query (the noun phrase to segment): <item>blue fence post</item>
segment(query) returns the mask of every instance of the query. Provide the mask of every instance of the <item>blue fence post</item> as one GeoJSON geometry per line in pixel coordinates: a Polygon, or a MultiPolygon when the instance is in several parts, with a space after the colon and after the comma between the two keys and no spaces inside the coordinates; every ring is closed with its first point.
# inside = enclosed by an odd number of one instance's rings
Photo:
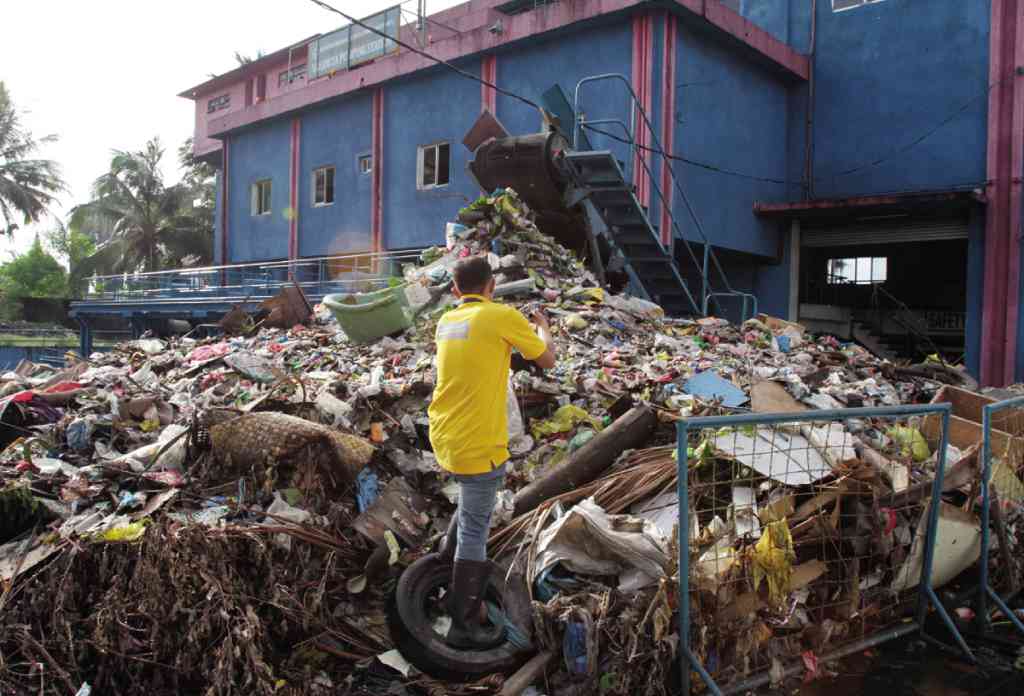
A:
{"type": "MultiPolygon", "coordinates": [[[[986,404],[982,410],[982,427],[983,431],[981,488],[982,500],[981,522],[982,526],[980,583],[976,606],[976,615],[983,631],[988,631],[991,627],[987,601],[989,597],[1020,633],[1024,634],[1024,624],[1016,614],[1007,605],[991,585],[988,566],[988,556],[990,548],[990,518],[991,496],[990,487],[992,448],[992,414],[1012,408],[1024,408],[1024,397],[1017,397],[992,404],[986,404]]],[[[1012,438],[1017,433],[1010,433],[1012,438]]]]}
{"type": "MultiPolygon", "coordinates": [[[[912,623],[879,632],[869,638],[856,642],[858,646],[876,645],[916,630],[930,640],[936,640],[924,634],[924,622],[929,604],[933,606],[967,657],[973,660],[974,656],[935,593],[932,576],[950,421],[952,404],[940,404],[824,410],[795,413],[750,414],[682,419],[677,426],[677,439],[679,515],[679,622],[681,637],[680,673],[683,694],[689,693],[691,667],[697,672],[710,692],[717,696],[724,693],[694,653],[690,638],[691,607],[689,590],[690,526],[689,471],[688,440],[691,430],[727,428],[734,429],[791,423],[808,424],[824,422],[874,418],[900,418],[931,415],[941,417],[941,430],[935,475],[924,535],[924,555],[918,587],[917,618],[912,623]]],[[[734,693],[736,689],[748,689],[767,682],[768,676],[763,676],[730,685],[728,693],[734,693]]],[[[820,659],[837,659],[855,648],[847,645],[846,652],[841,650],[820,659]]],[[[788,674],[801,668],[797,666],[787,669],[788,674]]]]}

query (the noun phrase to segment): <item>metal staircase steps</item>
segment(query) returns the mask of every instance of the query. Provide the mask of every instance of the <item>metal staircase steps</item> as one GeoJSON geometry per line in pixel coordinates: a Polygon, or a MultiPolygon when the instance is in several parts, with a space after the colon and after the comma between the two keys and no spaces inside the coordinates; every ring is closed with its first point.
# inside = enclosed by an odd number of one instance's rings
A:
{"type": "Polygon", "coordinates": [[[700,310],[669,252],[660,243],[657,230],[649,220],[646,209],[639,203],[618,162],[610,151],[597,151],[567,152],[565,158],[577,186],[589,193],[589,198],[607,227],[610,242],[623,256],[626,263],[648,297],[662,305],[669,312],[675,314],[699,314],[700,310]]]}

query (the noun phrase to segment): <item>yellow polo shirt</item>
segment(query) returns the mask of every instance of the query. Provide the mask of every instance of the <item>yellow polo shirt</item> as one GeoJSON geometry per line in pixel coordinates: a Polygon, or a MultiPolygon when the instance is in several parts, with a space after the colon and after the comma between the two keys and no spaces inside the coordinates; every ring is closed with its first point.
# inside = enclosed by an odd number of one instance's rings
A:
{"type": "Polygon", "coordinates": [[[545,353],[546,346],[521,313],[512,307],[489,301],[478,295],[465,295],[461,305],[443,315],[436,328],[437,357],[437,381],[429,411],[430,439],[437,460],[444,469],[457,474],[477,474],[489,472],[508,460],[507,392],[512,347],[530,361],[545,353]]]}

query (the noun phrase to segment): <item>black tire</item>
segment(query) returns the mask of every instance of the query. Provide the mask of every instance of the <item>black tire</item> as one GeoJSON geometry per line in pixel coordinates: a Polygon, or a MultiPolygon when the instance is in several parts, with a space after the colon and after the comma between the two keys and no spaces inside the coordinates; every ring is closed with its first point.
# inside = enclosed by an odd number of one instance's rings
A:
{"type": "MultiPolygon", "coordinates": [[[[469,681],[489,674],[509,672],[520,666],[528,655],[508,642],[490,650],[474,651],[457,650],[444,643],[444,637],[433,630],[427,610],[431,595],[449,584],[452,566],[437,554],[429,554],[414,562],[403,574],[387,604],[387,619],[392,638],[402,655],[421,671],[439,679],[451,681],[469,681]]],[[[513,575],[512,582],[506,583],[502,572],[492,564],[492,573],[487,597],[497,600],[511,621],[532,640],[532,622],[530,601],[521,577],[513,575]]]]}

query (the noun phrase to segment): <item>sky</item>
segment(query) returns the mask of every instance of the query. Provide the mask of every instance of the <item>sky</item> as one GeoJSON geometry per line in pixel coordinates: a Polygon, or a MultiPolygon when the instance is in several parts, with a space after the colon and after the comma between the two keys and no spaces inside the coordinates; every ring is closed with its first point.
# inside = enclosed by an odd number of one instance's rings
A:
{"type": "MultiPolygon", "coordinates": [[[[75,204],[88,201],[91,183],[108,168],[112,149],[140,150],[151,137],[159,136],[165,148],[164,175],[169,184],[180,179],[176,149],[194,131],[194,103],[175,95],[208,79],[211,73],[223,73],[237,66],[233,52],[254,56],[260,51],[269,53],[317,33],[325,33],[344,25],[344,19],[305,0],[34,0],[5,3],[0,51],[0,81],[4,81],[24,123],[37,137],[55,133],[60,140],[41,149],[40,156],[58,161],[70,189],[53,211],[61,218],[75,204]]],[[[0,261],[31,246],[35,233],[53,228],[53,219],[17,231],[13,240],[0,239],[0,261]]],[[[393,5],[401,0],[331,0],[331,4],[360,19],[393,5]]],[[[458,3],[451,0],[428,0],[428,14],[458,3]]],[[[416,3],[404,5],[414,12],[416,3]]],[[[403,22],[413,19],[404,13],[403,22]]]]}

